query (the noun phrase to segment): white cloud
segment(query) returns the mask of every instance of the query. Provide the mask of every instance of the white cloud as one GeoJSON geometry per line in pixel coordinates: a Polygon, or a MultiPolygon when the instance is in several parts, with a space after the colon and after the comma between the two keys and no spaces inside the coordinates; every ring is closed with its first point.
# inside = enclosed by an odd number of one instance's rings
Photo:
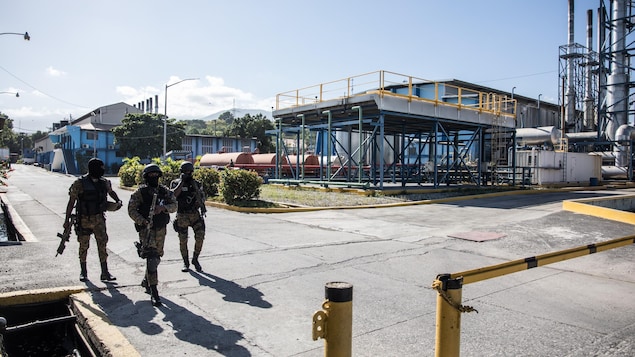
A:
{"type": "MultiPolygon", "coordinates": [[[[224,110],[229,110],[233,108],[270,110],[275,104],[275,98],[261,99],[255,98],[253,94],[240,89],[227,86],[223,78],[211,76],[205,76],[204,80],[184,80],[172,75],[167,83],[172,85],[168,87],[167,108],[168,116],[180,119],[193,119],[202,118],[214,113],[224,110]]],[[[144,101],[148,98],[154,98],[158,95],[159,103],[153,103],[153,112],[158,106],[160,114],[165,111],[165,88],[146,87],[142,88],[136,88],[128,86],[120,86],[116,88],[117,93],[124,97],[123,101],[130,104],[136,104],[144,101]]]]}
{"type": "Polygon", "coordinates": [[[55,69],[51,66],[50,65],[47,69],[47,73],[51,76],[56,77],[60,77],[66,75],[67,73],[63,71],[55,69]]]}

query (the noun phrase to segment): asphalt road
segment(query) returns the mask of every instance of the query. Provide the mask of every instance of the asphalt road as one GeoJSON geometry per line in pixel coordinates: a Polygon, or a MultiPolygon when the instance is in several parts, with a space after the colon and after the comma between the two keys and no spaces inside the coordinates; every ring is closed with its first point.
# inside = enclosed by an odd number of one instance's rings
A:
{"type": "MultiPolygon", "coordinates": [[[[165,254],[159,267],[159,291],[166,305],[155,309],[139,284],[145,267],[132,245],[137,235],[125,209],[107,214],[111,273],[118,278],[115,285],[98,282],[99,265],[95,246],[89,250],[89,276],[92,280],[84,285],[111,325],[115,326],[142,356],[324,356],[324,340],[311,340],[312,313],[321,309],[326,282],[341,281],[353,284],[353,356],[434,356],[437,292],[430,287],[437,274],[452,273],[635,234],[635,226],[563,211],[561,200],[633,193],[633,189],[620,190],[582,191],[472,199],[450,203],[402,207],[267,214],[241,213],[210,207],[207,216],[207,237],[200,261],[205,271],[182,273],[176,233],[169,228],[165,254]],[[456,236],[501,236],[483,243],[451,237],[456,236]]],[[[474,307],[480,312],[461,315],[461,356],[635,356],[635,266],[633,245],[463,286],[463,303],[474,307]]],[[[71,239],[64,254],[54,258],[70,185],[75,178],[30,166],[15,165],[2,200],[11,205],[37,241],[0,247],[0,293],[78,285],[77,241],[71,239]]],[[[131,192],[117,187],[118,178],[111,178],[118,194],[127,203],[131,192]]]]}

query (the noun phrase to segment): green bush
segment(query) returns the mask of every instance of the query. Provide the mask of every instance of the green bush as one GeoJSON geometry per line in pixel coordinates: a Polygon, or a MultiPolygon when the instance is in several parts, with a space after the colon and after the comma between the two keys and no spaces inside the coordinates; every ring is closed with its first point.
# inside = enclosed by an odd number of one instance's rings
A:
{"type": "MultiPolygon", "coordinates": [[[[145,166],[140,161],[139,157],[123,158],[123,164],[119,170],[120,184],[125,187],[131,187],[143,183],[142,172],[145,166]]],[[[193,175],[195,179],[201,182],[204,190],[207,197],[213,197],[219,195],[219,188],[221,184],[221,175],[217,169],[196,167],[193,175]]],[[[162,171],[162,175],[160,183],[170,187],[171,181],[180,177],[180,166],[183,161],[175,161],[169,157],[163,164],[159,158],[153,158],[151,163],[158,164],[162,171]]],[[[260,194],[258,190],[256,197],[260,194]]]]}
{"type": "Polygon", "coordinates": [[[171,158],[167,158],[164,163],[161,163],[160,159],[156,158],[152,161],[161,167],[162,175],[160,182],[168,187],[169,187],[172,180],[179,178],[180,174],[180,165],[182,161],[176,161],[171,158]]]}
{"type": "Polygon", "coordinates": [[[138,178],[144,166],[140,162],[140,158],[136,156],[132,158],[123,158],[123,164],[118,171],[118,175],[120,179],[120,184],[126,187],[132,187],[138,183],[138,178]]]}
{"type": "Polygon", "coordinates": [[[195,169],[193,176],[194,178],[202,183],[205,193],[206,197],[212,197],[217,196],[219,192],[220,180],[220,174],[217,169],[209,168],[200,168],[195,169]]]}
{"type": "Polygon", "coordinates": [[[255,171],[239,170],[224,170],[221,175],[222,179],[221,187],[221,193],[224,200],[227,204],[232,204],[241,201],[246,201],[259,198],[260,192],[260,187],[263,183],[262,179],[255,171]]]}

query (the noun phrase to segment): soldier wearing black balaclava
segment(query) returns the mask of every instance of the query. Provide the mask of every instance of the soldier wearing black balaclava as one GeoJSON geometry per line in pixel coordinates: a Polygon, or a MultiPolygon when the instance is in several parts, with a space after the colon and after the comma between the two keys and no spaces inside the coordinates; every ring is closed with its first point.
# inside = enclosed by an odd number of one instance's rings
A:
{"type": "Polygon", "coordinates": [[[185,161],[180,164],[181,177],[172,181],[170,186],[177,200],[178,204],[177,214],[173,226],[178,235],[180,244],[180,250],[184,264],[181,270],[183,272],[188,272],[190,263],[189,259],[188,242],[188,232],[190,226],[193,230],[195,243],[194,244],[193,257],[191,262],[197,271],[201,273],[202,269],[198,259],[201,252],[205,236],[205,223],[204,219],[206,212],[206,208],[205,203],[206,199],[202,184],[193,177],[194,167],[191,162],[185,161]]]}
{"type": "Polygon", "coordinates": [[[106,219],[105,214],[108,204],[107,197],[110,196],[115,202],[113,211],[118,209],[123,205],[117,194],[112,189],[111,181],[103,177],[105,172],[103,161],[97,158],[91,158],[88,163],[88,173],[75,180],[69,189],[69,200],[67,204],[64,229],[70,228],[74,208],[76,216],[75,231],[78,238],[79,246],[80,275],[78,279],[82,282],[88,280],[87,263],[87,254],[90,243],[90,235],[94,235],[97,244],[101,270],[100,280],[107,282],[117,280],[109,271],[107,261],[108,254],[107,249],[108,236],[106,230],[106,219]]]}
{"type": "Polygon", "coordinates": [[[159,166],[155,164],[149,164],[144,167],[142,174],[144,181],[131,196],[128,206],[128,214],[134,222],[135,228],[139,234],[139,240],[136,244],[139,256],[146,260],[146,270],[141,284],[151,296],[151,301],[154,306],[161,306],[161,301],[158,292],[158,267],[164,252],[164,245],[166,233],[166,227],[170,219],[169,214],[175,212],[177,208],[177,202],[168,187],[160,183],[162,172],[159,166]]]}

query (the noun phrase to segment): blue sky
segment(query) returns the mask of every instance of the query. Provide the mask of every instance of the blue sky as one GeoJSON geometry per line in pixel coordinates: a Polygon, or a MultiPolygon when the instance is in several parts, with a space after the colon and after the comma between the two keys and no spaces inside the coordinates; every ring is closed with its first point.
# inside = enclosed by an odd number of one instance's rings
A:
{"type": "MultiPolygon", "coordinates": [[[[100,106],[121,102],[133,105],[159,94],[159,112],[164,113],[165,86],[187,78],[198,78],[168,88],[168,116],[181,119],[197,119],[231,107],[271,110],[276,94],[370,72],[384,70],[431,80],[458,79],[508,91],[515,87],[516,94],[558,103],[558,48],[568,42],[568,0],[458,0],[450,1],[428,0],[327,0],[317,1],[287,0],[254,1],[240,0],[133,0],[84,1],[74,0],[22,0],[0,2],[0,32],[30,32],[30,41],[11,35],[0,36],[0,91],[19,92],[20,98],[5,94],[0,95],[0,111],[15,120],[18,132],[45,131],[53,122],[78,117],[100,106]]],[[[595,21],[599,0],[576,0],[575,5],[575,42],[586,45],[586,11],[593,8],[595,21]]]]}

